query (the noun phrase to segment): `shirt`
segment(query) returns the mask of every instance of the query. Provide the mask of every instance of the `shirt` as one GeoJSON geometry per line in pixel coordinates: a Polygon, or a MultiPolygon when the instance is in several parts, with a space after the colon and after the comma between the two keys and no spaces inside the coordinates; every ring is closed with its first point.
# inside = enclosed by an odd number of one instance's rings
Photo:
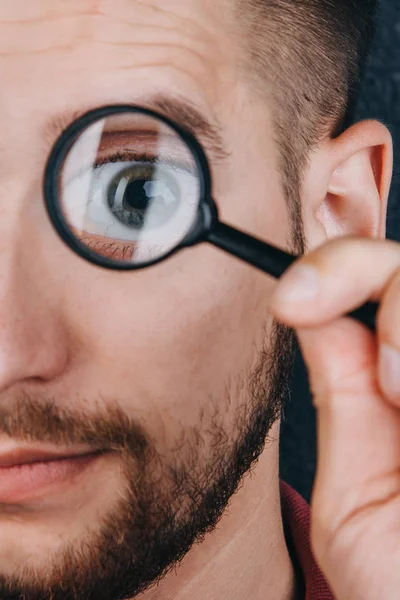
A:
{"type": "Polygon", "coordinates": [[[293,564],[298,585],[298,600],[335,600],[331,590],[316,562],[311,550],[310,539],[310,508],[306,501],[292,488],[281,480],[280,487],[282,515],[287,546],[293,564]]]}

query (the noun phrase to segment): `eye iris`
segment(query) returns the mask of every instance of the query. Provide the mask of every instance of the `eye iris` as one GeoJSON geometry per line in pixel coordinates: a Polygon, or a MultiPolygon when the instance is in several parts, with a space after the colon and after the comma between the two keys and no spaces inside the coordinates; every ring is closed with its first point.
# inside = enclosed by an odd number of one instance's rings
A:
{"type": "Polygon", "coordinates": [[[132,167],[115,176],[108,189],[107,198],[108,205],[112,212],[122,223],[131,227],[140,228],[144,226],[151,228],[164,224],[176,212],[180,199],[179,186],[174,178],[168,173],[160,168],[156,170],[152,167],[132,167]]]}

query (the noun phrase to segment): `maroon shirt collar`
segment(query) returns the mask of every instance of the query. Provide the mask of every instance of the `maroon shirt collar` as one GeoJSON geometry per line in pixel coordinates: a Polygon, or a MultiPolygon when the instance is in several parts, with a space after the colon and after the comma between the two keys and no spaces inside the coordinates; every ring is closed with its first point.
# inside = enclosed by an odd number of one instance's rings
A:
{"type": "Polygon", "coordinates": [[[328,585],[313,556],[310,544],[310,508],[306,501],[292,488],[281,480],[280,485],[282,515],[286,533],[289,551],[292,555],[291,557],[294,564],[295,570],[300,571],[297,575],[301,577],[303,581],[299,583],[300,589],[303,585],[304,593],[301,593],[299,600],[334,600],[334,597],[328,585]]]}

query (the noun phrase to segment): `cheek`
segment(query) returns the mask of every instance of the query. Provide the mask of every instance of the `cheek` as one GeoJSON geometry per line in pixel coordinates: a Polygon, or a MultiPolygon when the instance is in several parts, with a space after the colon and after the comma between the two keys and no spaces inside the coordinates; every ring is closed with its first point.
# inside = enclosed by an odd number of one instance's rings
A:
{"type": "MultiPolygon", "coordinates": [[[[100,389],[105,398],[114,396],[128,414],[138,413],[152,428],[157,438],[167,419],[184,427],[199,426],[200,414],[210,413],[214,399],[224,408],[228,406],[227,385],[234,384],[257,354],[268,315],[267,302],[272,289],[270,280],[254,269],[203,243],[196,248],[180,253],[164,263],[146,271],[131,273],[129,279],[124,275],[118,284],[118,274],[112,276],[115,282],[101,285],[95,281],[90,285],[80,286],[80,297],[69,306],[69,319],[80,345],[71,355],[80,356],[79,365],[86,365],[78,378],[97,386],[88,393],[95,395],[100,389]],[[106,296],[100,293],[100,288],[109,290],[106,296]]],[[[233,398],[231,412],[239,399],[233,398]]],[[[171,431],[168,423],[168,435],[179,435],[171,431]]],[[[75,364],[76,373],[84,368],[75,364]]],[[[79,291],[75,282],[75,295],[79,291]]]]}

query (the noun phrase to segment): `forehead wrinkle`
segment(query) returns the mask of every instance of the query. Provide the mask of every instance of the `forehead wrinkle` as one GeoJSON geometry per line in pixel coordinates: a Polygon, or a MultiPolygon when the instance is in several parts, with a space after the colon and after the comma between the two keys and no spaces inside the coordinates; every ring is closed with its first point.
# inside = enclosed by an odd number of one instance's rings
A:
{"type": "MultiPolygon", "coordinates": [[[[75,25],[73,29],[63,28],[60,37],[57,30],[52,29],[46,40],[46,35],[33,35],[35,42],[24,48],[18,41],[8,41],[5,36],[0,35],[0,57],[5,60],[27,60],[33,62],[35,56],[47,56],[50,60],[57,54],[59,64],[67,63],[62,68],[65,74],[72,71],[103,71],[107,68],[122,70],[139,67],[156,66],[175,66],[190,76],[196,73],[205,83],[211,81],[215,82],[212,87],[216,87],[221,78],[232,77],[232,65],[226,63],[233,58],[224,57],[219,50],[201,39],[197,42],[186,35],[179,35],[173,30],[160,30],[158,25],[154,26],[148,34],[141,28],[133,28],[132,33],[125,28],[113,30],[106,21],[106,27],[89,20],[89,32],[86,23],[81,27],[75,25]],[[19,47],[15,48],[16,42],[19,47]]],[[[10,37],[15,40],[21,39],[16,33],[10,37]]],[[[32,65],[31,73],[35,72],[35,64],[32,65]]],[[[28,39],[32,36],[26,35],[23,39],[28,39]]]]}
{"type": "Polygon", "coordinates": [[[0,51],[4,54],[18,53],[27,50],[32,53],[53,46],[64,47],[88,40],[126,45],[149,41],[155,36],[159,42],[160,34],[165,37],[164,41],[172,42],[171,37],[178,38],[178,43],[187,46],[200,45],[205,54],[214,54],[218,50],[222,55],[224,46],[221,42],[221,28],[210,27],[214,20],[208,19],[201,24],[192,15],[190,18],[176,12],[155,5],[147,6],[140,4],[140,10],[131,11],[126,8],[137,4],[132,0],[124,1],[125,10],[120,13],[116,8],[116,2],[97,2],[95,10],[87,12],[65,10],[61,12],[50,11],[39,19],[29,19],[22,21],[1,21],[0,51]]]}
{"type": "MultiPolygon", "coordinates": [[[[75,84],[79,84],[80,92],[78,97],[94,88],[99,96],[106,96],[109,101],[120,103],[125,101],[132,102],[129,93],[139,85],[146,90],[162,85],[167,86],[169,80],[171,89],[181,88],[184,93],[188,89],[197,88],[202,96],[207,96],[209,103],[214,104],[221,94],[218,90],[223,84],[221,77],[227,71],[219,69],[206,60],[193,53],[185,52],[179,47],[156,46],[150,54],[123,52],[118,47],[96,44],[81,44],[67,53],[57,51],[43,53],[40,61],[35,57],[0,57],[0,70],[4,61],[13,61],[13,68],[18,84],[16,97],[21,105],[31,105],[28,99],[30,95],[34,98],[42,95],[37,85],[46,73],[45,86],[49,91],[49,82],[58,82],[51,94],[56,100],[59,95],[56,91],[67,87],[71,101],[76,95],[75,84]],[[57,71],[54,70],[54,57],[57,57],[57,71]],[[189,81],[182,86],[184,79],[189,81]]],[[[48,103],[48,91],[45,102],[48,103]]]]}
{"type": "Polygon", "coordinates": [[[226,39],[228,31],[229,16],[223,8],[226,4],[225,0],[221,0],[217,3],[207,2],[207,12],[204,8],[204,2],[186,2],[181,6],[179,11],[173,6],[167,8],[165,0],[159,3],[137,0],[111,0],[100,0],[99,14],[106,15],[116,22],[121,22],[125,25],[129,23],[132,27],[139,26],[139,32],[147,28],[158,28],[166,33],[178,33],[181,41],[186,39],[192,47],[194,42],[199,45],[205,54],[211,56],[215,62],[217,56],[224,57],[224,62],[232,61],[232,56],[236,46],[228,44],[226,39]]]}
{"type": "MultiPolygon", "coordinates": [[[[19,25],[53,23],[62,19],[73,18],[81,16],[91,17],[98,16],[106,16],[116,21],[125,24],[129,23],[141,26],[154,24],[154,16],[166,26],[174,20],[185,26],[189,26],[193,35],[194,28],[204,34],[206,30],[204,26],[205,19],[197,18],[205,16],[204,4],[200,2],[187,2],[181,7],[179,13],[175,6],[166,7],[168,1],[164,0],[162,4],[157,4],[157,0],[141,2],[140,0],[70,0],[62,2],[53,0],[47,0],[47,4],[33,0],[15,0],[11,3],[0,2],[0,24],[19,25]],[[190,3],[190,10],[186,9],[190,3]]],[[[221,28],[226,22],[226,10],[215,11],[216,5],[209,3],[207,9],[213,12],[207,20],[207,28],[210,33],[209,37],[214,39],[216,33],[221,34],[221,28]]],[[[225,4],[222,0],[217,5],[225,4]]]]}
{"type": "MultiPolygon", "coordinates": [[[[202,6],[201,3],[191,4],[191,9],[186,14],[160,5],[144,3],[139,0],[129,0],[129,4],[120,12],[117,7],[122,3],[126,4],[125,0],[106,0],[102,0],[100,9],[98,14],[107,15],[114,20],[133,25],[145,26],[154,25],[154,15],[157,14],[157,25],[166,29],[174,28],[175,29],[179,26],[183,26],[182,32],[189,34],[192,37],[195,31],[202,36],[206,35],[209,41],[213,42],[220,39],[224,24],[226,24],[226,14],[222,12],[217,14],[214,10],[210,17],[202,20],[196,17],[194,8],[202,6]],[[132,10],[135,5],[140,5],[140,11],[132,10]],[[221,19],[217,18],[221,13],[221,19]]],[[[200,13],[196,16],[200,18],[200,13]]]]}

